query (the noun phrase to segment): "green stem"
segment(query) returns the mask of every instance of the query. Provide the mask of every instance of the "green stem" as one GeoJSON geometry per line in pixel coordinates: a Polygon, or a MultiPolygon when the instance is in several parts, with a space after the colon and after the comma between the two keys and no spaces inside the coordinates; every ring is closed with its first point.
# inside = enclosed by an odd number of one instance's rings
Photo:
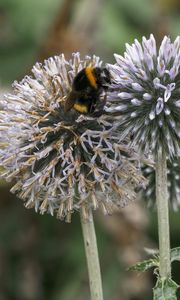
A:
{"type": "Polygon", "coordinates": [[[102,285],[101,275],[99,261],[97,245],[95,230],[94,225],[92,212],[90,210],[90,221],[85,221],[81,212],[81,222],[84,241],[86,255],[87,261],[89,278],[90,286],[91,300],[103,300],[103,296],[102,285]]]}
{"type": "Polygon", "coordinates": [[[160,265],[160,275],[162,278],[166,278],[171,275],[170,249],[170,241],[169,218],[168,196],[167,183],[167,169],[166,154],[164,150],[159,149],[157,156],[156,171],[156,199],[157,205],[158,223],[159,243],[160,265]]]}

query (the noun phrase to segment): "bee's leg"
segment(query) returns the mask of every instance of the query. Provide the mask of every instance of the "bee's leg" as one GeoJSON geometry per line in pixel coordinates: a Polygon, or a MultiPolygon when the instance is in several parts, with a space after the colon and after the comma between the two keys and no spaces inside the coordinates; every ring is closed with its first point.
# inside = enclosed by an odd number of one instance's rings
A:
{"type": "Polygon", "coordinates": [[[99,99],[96,106],[97,110],[103,110],[104,106],[106,105],[107,97],[106,93],[104,93],[103,98],[99,99]]]}
{"type": "Polygon", "coordinates": [[[102,100],[98,99],[96,103],[94,112],[92,114],[93,117],[100,117],[103,113],[105,104],[106,104],[107,97],[105,93],[103,100],[102,98],[102,100]]]}
{"type": "Polygon", "coordinates": [[[89,104],[88,108],[90,108],[88,110],[91,115],[95,110],[97,101],[96,96],[91,97],[93,96],[91,96],[89,99],[89,104]]]}

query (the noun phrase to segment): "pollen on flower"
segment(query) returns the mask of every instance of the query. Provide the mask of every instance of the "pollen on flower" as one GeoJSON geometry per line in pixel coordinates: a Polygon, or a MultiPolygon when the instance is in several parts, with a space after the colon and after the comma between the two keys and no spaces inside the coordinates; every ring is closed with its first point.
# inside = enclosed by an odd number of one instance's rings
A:
{"type": "Polygon", "coordinates": [[[111,213],[114,208],[122,207],[132,200],[136,198],[135,187],[146,184],[140,172],[139,159],[133,150],[129,149],[126,141],[121,141],[113,115],[101,112],[100,117],[82,115],[73,109],[66,113],[64,111],[64,104],[72,88],[73,79],[81,69],[87,66],[100,67],[102,63],[97,56],[81,58],[79,53],[75,53],[69,61],[62,55],[47,59],[43,64],[36,63],[32,70],[33,76],[26,76],[20,83],[16,82],[13,85],[13,93],[5,95],[2,104],[3,108],[0,112],[0,142],[2,146],[1,150],[0,163],[3,168],[1,175],[5,179],[14,183],[10,191],[16,193],[24,202],[27,208],[34,208],[42,214],[47,213],[69,221],[73,212],[81,210],[84,218],[89,218],[89,210],[100,208],[106,214],[111,213]]]}

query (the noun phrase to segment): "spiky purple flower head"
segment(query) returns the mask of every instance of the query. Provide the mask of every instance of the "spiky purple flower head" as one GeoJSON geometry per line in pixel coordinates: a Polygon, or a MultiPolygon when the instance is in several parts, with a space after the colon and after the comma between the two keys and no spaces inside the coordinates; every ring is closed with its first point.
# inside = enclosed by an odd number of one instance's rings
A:
{"type": "Polygon", "coordinates": [[[73,80],[77,73],[83,68],[90,65],[100,67],[102,62],[95,56],[81,59],[79,53],[75,53],[68,62],[63,55],[50,58],[42,64],[37,63],[32,70],[33,76],[26,76],[20,83],[15,82],[13,86],[13,94],[7,94],[2,102],[3,108],[0,112],[0,138],[1,148],[0,163],[3,168],[2,176],[9,181],[13,180],[14,184],[11,191],[16,193],[25,203],[28,208],[35,207],[36,211],[43,213],[47,212],[56,215],[61,219],[65,218],[69,221],[74,210],[81,210],[84,218],[88,218],[89,209],[96,209],[100,207],[105,213],[109,213],[114,208],[125,205],[129,201],[135,198],[134,188],[140,184],[144,184],[144,180],[139,171],[138,160],[133,151],[129,150],[125,141],[119,143],[119,132],[114,122],[114,118],[101,112],[100,117],[94,117],[90,115],[81,115],[73,109],[65,114],[64,104],[71,89],[73,80]]]}
{"type": "Polygon", "coordinates": [[[166,152],[168,156],[180,155],[180,36],[178,36],[173,43],[170,38],[165,36],[158,50],[153,34],[148,40],[144,36],[141,43],[136,39],[132,45],[126,44],[126,51],[123,56],[115,54],[116,64],[108,66],[114,78],[113,92],[111,97],[112,99],[112,105],[106,110],[113,112],[121,116],[120,120],[121,128],[125,136],[131,133],[133,137],[133,142],[140,147],[143,152],[147,152],[151,151],[156,154],[158,148],[162,147],[166,152]]]}
{"type": "MultiPolygon", "coordinates": [[[[168,194],[168,198],[170,206],[175,210],[178,210],[180,205],[180,158],[176,158],[172,160],[167,159],[167,176],[168,194]]],[[[155,178],[155,169],[152,167],[147,165],[142,167],[142,171],[145,177],[147,178],[148,182],[146,189],[144,189],[142,195],[145,199],[150,205],[154,205],[156,197],[155,194],[155,183],[156,185],[155,178]]]]}

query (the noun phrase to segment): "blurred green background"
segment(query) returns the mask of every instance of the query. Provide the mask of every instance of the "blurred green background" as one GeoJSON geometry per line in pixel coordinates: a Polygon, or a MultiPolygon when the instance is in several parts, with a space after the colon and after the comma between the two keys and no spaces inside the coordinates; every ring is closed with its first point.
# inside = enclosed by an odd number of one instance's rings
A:
{"type": "MultiPolygon", "coordinates": [[[[32,66],[37,61],[42,61],[51,55],[63,52],[68,56],[71,52],[78,51],[88,54],[94,53],[101,56],[105,62],[114,62],[113,53],[123,53],[126,42],[132,43],[135,37],[139,39],[144,35],[148,36],[152,31],[159,42],[166,33],[174,37],[179,34],[180,24],[180,0],[133,0],[90,0],[33,0],[29,1],[21,0],[0,0],[0,86],[2,93],[10,90],[11,83],[15,80],[21,80],[25,74],[29,74],[32,66]]],[[[48,215],[41,216],[36,214],[33,210],[26,210],[21,202],[8,192],[9,188],[5,183],[1,181],[0,222],[0,300],[60,300],[89,299],[88,278],[80,224],[78,214],[74,214],[71,224],[65,224],[48,215]]],[[[97,212],[95,217],[105,296],[105,300],[133,300],[152,299],[152,287],[154,283],[152,272],[138,275],[127,271],[127,267],[137,261],[147,257],[143,249],[144,247],[157,248],[157,234],[156,213],[154,209],[148,209],[146,203],[142,201],[133,204],[111,217],[105,217],[97,212]]],[[[172,247],[180,245],[179,226],[180,226],[179,213],[171,212],[171,223],[172,247]]],[[[175,280],[180,283],[180,274],[179,265],[175,264],[173,274],[175,280]]]]}

